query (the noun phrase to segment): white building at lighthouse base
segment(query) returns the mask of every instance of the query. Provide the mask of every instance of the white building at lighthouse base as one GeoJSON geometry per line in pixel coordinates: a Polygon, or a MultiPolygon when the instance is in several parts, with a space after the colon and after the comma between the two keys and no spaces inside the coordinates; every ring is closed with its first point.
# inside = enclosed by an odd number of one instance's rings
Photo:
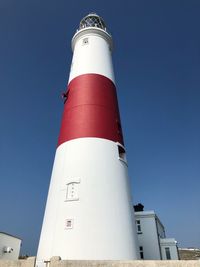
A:
{"type": "Polygon", "coordinates": [[[138,241],[139,247],[140,259],[149,260],[179,260],[179,257],[177,245],[177,241],[173,238],[166,238],[165,229],[163,225],[158,217],[154,211],[145,211],[135,211],[135,218],[138,241]]]}

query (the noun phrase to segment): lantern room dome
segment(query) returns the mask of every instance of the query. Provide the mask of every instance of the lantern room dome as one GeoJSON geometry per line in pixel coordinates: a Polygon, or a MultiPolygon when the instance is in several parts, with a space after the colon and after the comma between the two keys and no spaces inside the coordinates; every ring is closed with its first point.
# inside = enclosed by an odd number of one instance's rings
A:
{"type": "Polygon", "coordinates": [[[94,27],[102,29],[106,31],[106,26],[104,20],[99,16],[95,13],[90,13],[82,19],[79,26],[79,30],[89,27],[94,27]]]}

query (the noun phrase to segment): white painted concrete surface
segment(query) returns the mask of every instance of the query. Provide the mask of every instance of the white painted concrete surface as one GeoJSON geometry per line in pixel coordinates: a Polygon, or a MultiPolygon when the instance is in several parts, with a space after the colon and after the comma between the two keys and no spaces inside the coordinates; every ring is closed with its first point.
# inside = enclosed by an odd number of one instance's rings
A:
{"type": "MultiPolygon", "coordinates": [[[[58,147],[56,153],[45,213],[38,251],[37,262],[41,261],[48,260],[53,256],[59,255],[62,259],[99,260],[127,260],[136,259],[138,255],[138,248],[135,230],[134,213],[132,207],[132,202],[126,161],[119,159],[118,145],[112,141],[98,138],[79,138],[64,143],[58,147]]],[[[72,60],[69,82],[80,75],[93,73],[102,75],[108,78],[114,82],[114,76],[111,56],[112,44],[112,38],[107,32],[97,27],[87,27],[78,31],[74,36],[72,40],[73,59],[72,60]]]]}
{"type": "Polygon", "coordinates": [[[72,60],[70,74],[68,83],[74,78],[80,75],[93,73],[102,75],[110,79],[115,83],[111,54],[111,36],[103,30],[99,29],[91,28],[87,28],[76,33],[72,40],[72,45],[74,48],[73,58],[72,60]],[[107,39],[104,37],[107,36],[107,39]]]}
{"type": "Polygon", "coordinates": [[[178,260],[179,259],[178,254],[177,242],[176,241],[174,238],[167,238],[163,239],[160,239],[161,249],[162,254],[162,258],[163,260],[167,260],[166,251],[166,249],[169,249],[171,259],[176,260],[178,260]]]}
{"type": "Polygon", "coordinates": [[[5,260],[17,260],[19,256],[21,245],[21,239],[18,238],[9,234],[2,232],[0,232],[0,259],[5,260]]]}
{"type": "Polygon", "coordinates": [[[95,138],[81,138],[66,142],[58,147],[55,158],[45,214],[38,252],[37,256],[38,260],[49,260],[52,256],[59,255],[63,259],[73,259],[90,260],[94,259],[121,260],[135,259],[138,248],[136,243],[134,216],[132,211],[132,203],[126,163],[119,159],[118,148],[116,143],[105,139],[95,138]],[[70,183],[74,183],[74,190],[77,190],[76,196],[75,200],[67,199],[68,195],[68,191],[70,183]],[[67,220],[71,220],[72,224],[71,227],[66,226],[67,220]]]}
{"type": "Polygon", "coordinates": [[[138,237],[139,246],[143,246],[143,251],[144,259],[153,260],[160,260],[161,258],[161,252],[159,247],[159,243],[157,231],[157,228],[155,220],[155,213],[152,211],[145,211],[143,212],[135,212],[135,219],[140,221],[141,229],[141,231],[137,231],[138,237]]]}
{"type": "Polygon", "coordinates": [[[170,259],[173,260],[178,260],[178,256],[177,243],[174,238],[166,238],[165,235],[165,230],[163,225],[157,216],[154,211],[142,211],[138,212],[135,212],[136,226],[139,244],[139,247],[143,247],[142,248],[143,255],[145,260],[165,260],[167,259],[166,254],[166,250],[164,249],[168,248],[170,255],[170,259]],[[140,231],[138,231],[137,222],[138,220],[140,223],[140,231]]]}

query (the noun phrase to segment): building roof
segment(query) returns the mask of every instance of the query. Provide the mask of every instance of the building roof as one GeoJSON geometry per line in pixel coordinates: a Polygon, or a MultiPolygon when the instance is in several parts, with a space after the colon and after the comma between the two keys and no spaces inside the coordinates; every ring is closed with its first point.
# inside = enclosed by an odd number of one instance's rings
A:
{"type": "Polygon", "coordinates": [[[138,215],[154,215],[155,216],[156,215],[154,211],[152,210],[148,211],[136,211],[135,214],[138,215]]]}
{"type": "Polygon", "coordinates": [[[135,212],[135,217],[137,217],[137,216],[141,218],[150,217],[152,217],[156,219],[164,229],[164,226],[156,214],[153,210],[149,210],[151,211],[143,211],[135,212]]]}
{"type": "Polygon", "coordinates": [[[169,244],[173,245],[176,245],[177,243],[177,241],[173,238],[160,238],[160,241],[161,245],[171,245],[169,244]]]}
{"type": "Polygon", "coordinates": [[[18,237],[5,232],[0,232],[0,235],[3,234],[17,239],[22,240],[22,239],[18,237]]]}

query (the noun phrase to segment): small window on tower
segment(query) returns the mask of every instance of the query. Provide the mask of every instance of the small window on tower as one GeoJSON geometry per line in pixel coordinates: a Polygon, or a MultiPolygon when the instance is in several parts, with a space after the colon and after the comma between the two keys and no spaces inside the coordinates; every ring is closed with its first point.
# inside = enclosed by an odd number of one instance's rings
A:
{"type": "Polygon", "coordinates": [[[140,220],[136,220],[137,233],[141,233],[142,232],[141,229],[141,224],[140,220]]]}
{"type": "Polygon", "coordinates": [[[117,143],[118,149],[118,156],[119,160],[120,160],[124,162],[127,164],[126,155],[125,149],[124,148],[121,144],[117,143]]]}
{"type": "Polygon", "coordinates": [[[143,246],[141,246],[139,247],[140,253],[140,258],[143,259],[144,259],[143,246]]]}
{"type": "Polygon", "coordinates": [[[83,45],[89,44],[88,43],[88,38],[83,38],[83,45]]]}
{"type": "Polygon", "coordinates": [[[73,227],[73,219],[66,219],[65,222],[65,229],[72,229],[73,227]]]}
{"type": "Polygon", "coordinates": [[[67,184],[66,200],[67,201],[72,201],[79,200],[79,182],[71,182],[67,184]]]}

